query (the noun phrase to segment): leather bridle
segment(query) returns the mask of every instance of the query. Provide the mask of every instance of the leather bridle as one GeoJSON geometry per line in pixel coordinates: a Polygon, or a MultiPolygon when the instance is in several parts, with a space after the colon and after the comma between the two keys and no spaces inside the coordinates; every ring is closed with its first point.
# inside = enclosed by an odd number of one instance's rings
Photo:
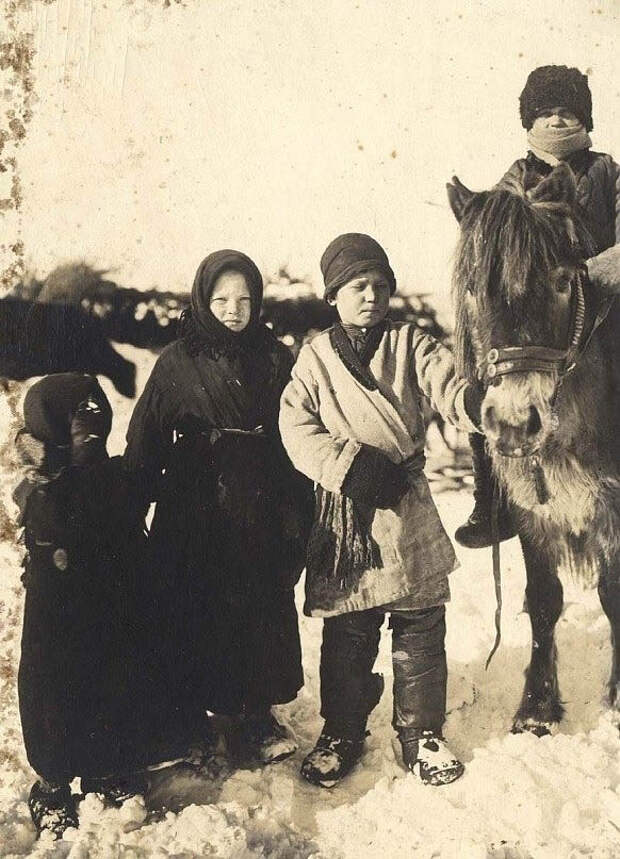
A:
{"type": "Polygon", "coordinates": [[[567,336],[568,344],[565,349],[558,349],[537,345],[492,347],[478,366],[478,377],[486,387],[497,384],[503,376],[516,373],[531,372],[549,372],[558,374],[558,382],[575,367],[579,353],[584,329],[585,313],[585,302],[583,285],[587,274],[585,269],[579,269],[574,284],[570,323],[567,336]]]}

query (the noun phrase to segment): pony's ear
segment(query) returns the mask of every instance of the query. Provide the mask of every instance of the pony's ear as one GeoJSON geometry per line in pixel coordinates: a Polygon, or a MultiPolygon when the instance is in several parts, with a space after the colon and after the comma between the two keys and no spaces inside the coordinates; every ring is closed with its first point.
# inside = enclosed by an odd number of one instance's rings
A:
{"type": "Polygon", "coordinates": [[[446,184],[448,197],[451,208],[458,222],[460,222],[465,208],[467,204],[475,194],[470,190],[454,175],[452,181],[446,184]]]}
{"type": "Polygon", "coordinates": [[[565,163],[561,163],[552,170],[550,174],[527,192],[527,196],[532,203],[565,203],[572,206],[576,198],[576,180],[571,168],[565,163]]]}

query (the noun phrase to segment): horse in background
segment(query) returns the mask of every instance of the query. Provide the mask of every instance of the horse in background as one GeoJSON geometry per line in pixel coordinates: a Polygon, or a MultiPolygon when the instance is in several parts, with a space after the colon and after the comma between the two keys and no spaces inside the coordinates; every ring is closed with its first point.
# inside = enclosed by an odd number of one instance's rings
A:
{"type": "Polygon", "coordinates": [[[22,380],[51,373],[74,371],[103,375],[109,378],[121,395],[133,398],[136,392],[136,366],[117,352],[107,339],[100,321],[71,304],[29,302],[16,298],[0,299],[0,376],[14,380],[22,380]]]}
{"type": "Polygon", "coordinates": [[[454,267],[453,288],[456,314],[455,355],[459,373],[484,386],[481,423],[501,491],[506,493],[516,513],[527,578],[526,597],[532,630],[532,650],[521,701],[512,729],[542,735],[563,717],[563,708],[558,685],[554,629],[563,607],[563,592],[557,569],[566,564],[574,570],[597,569],[600,601],[610,623],[613,653],[608,703],[620,712],[620,306],[611,292],[589,277],[584,261],[594,254],[593,244],[576,202],[576,184],[570,168],[562,164],[535,187],[472,193],[455,178],[447,192],[461,231],[454,267]]]}

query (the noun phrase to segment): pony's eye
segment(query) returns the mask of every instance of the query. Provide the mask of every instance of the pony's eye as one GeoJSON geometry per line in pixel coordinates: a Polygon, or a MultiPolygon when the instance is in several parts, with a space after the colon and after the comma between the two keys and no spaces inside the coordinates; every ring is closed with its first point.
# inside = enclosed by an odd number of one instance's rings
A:
{"type": "Polygon", "coordinates": [[[552,280],[553,286],[556,292],[561,295],[565,295],[571,291],[572,283],[572,279],[574,274],[573,270],[567,267],[558,267],[552,274],[552,280]]]}

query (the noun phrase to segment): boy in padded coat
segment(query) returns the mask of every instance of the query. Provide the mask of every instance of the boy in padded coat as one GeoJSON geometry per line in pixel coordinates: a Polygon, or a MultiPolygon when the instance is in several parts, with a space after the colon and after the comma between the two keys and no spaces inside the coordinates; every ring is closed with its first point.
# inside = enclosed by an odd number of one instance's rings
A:
{"type": "Polygon", "coordinates": [[[411,324],[393,323],[386,316],[396,281],[384,249],[370,236],[354,233],[340,236],[329,245],[321,260],[326,300],[338,309],[337,324],[303,347],[281,400],[280,427],[283,442],[294,465],[316,483],[315,519],[308,547],[305,614],[324,617],[321,663],[321,713],[326,722],[315,747],[302,764],[302,775],[312,783],[331,788],[351,769],[362,753],[368,715],[380,699],[383,678],[372,673],[384,616],[389,612],[393,638],[394,694],[394,726],[400,739],[405,765],[425,783],[442,784],[456,780],[464,771],[441,737],[446,703],[445,604],[449,599],[448,574],[457,566],[454,551],[435,508],[423,470],[425,431],[420,399],[425,395],[445,418],[469,432],[475,431],[480,405],[476,390],[455,376],[451,351],[411,324]]]}

